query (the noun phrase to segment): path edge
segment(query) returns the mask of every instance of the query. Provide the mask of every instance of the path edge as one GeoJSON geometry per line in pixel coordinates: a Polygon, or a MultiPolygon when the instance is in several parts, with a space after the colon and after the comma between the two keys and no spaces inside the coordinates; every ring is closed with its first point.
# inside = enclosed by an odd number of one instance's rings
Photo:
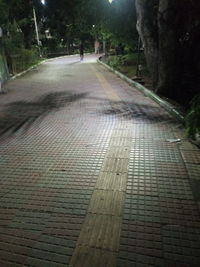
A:
{"type": "Polygon", "coordinates": [[[184,124],[185,120],[184,116],[171,104],[164,100],[155,93],[151,91],[144,86],[134,81],[126,76],[120,72],[114,69],[99,59],[97,59],[97,62],[101,64],[108,69],[124,80],[132,86],[139,90],[141,92],[146,96],[150,98],[157,103],[167,111],[180,122],[184,124]]]}
{"type": "Polygon", "coordinates": [[[56,59],[60,59],[68,56],[75,56],[73,55],[64,55],[66,56],[61,56],[53,58],[49,58],[42,60],[38,63],[31,66],[27,69],[21,72],[16,74],[16,75],[11,76],[6,82],[10,82],[8,81],[13,80],[23,75],[37,67],[42,64],[46,62],[51,61],[56,59]]]}

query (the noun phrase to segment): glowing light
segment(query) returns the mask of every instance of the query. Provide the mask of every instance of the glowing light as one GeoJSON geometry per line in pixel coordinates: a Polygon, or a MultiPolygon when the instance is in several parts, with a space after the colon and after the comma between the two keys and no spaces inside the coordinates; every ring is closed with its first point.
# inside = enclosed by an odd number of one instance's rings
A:
{"type": "Polygon", "coordinates": [[[45,0],[41,0],[41,2],[44,6],[45,4],[45,0]]]}
{"type": "Polygon", "coordinates": [[[111,4],[113,0],[109,0],[109,1],[111,4]]]}

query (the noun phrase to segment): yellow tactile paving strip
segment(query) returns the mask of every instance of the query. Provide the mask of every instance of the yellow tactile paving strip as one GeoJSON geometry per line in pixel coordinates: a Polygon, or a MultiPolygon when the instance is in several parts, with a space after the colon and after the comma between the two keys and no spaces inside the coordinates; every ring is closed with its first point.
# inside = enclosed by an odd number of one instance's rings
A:
{"type": "MultiPolygon", "coordinates": [[[[113,131],[110,142],[102,167],[101,171],[96,184],[95,189],[91,198],[88,210],[77,244],[76,248],[71,260],[70,267],[75,266],[87,267],[96,266],[112,267],[116,266],[116,253],[119,249],[119,245],[122,219],[122,213],[125,195],[129,158],[131,139],[131,137],[129,129],[122,130],[117,127],[113,131]]],[[[121,100],[112,87],[102,74],[98,72],[95,72],[101,86],[105,91],[108,98],[111,102],[111,106],[115,105],[115,103],[121,100]]]]}

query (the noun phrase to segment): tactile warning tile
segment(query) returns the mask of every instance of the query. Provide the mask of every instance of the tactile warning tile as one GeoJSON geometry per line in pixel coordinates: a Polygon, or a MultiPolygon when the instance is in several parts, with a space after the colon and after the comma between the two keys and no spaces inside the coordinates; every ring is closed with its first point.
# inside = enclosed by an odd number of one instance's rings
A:
{"type": "Polygon", "coordinates": [[[0,227],[7,227],[11,222],[15,216],[18,210],[16,209],[9,208],[11,209],[4,208],[0,208],[0,227]]]}
{"type": "Polygon", "coordinates": [[[156,176],[163,177],[171,177],[183,179],[184,178],[188,178],[188,174],[186,169],[184,165],[182,164],[170,162],[161,162],[140,160],[130,161],[129,164],[129,175],[143,176],[147,176],[158,177],[156,176]]]}
{"type": "Polygon", "coordinates": [[[9,169],[0,174],[1,183],[2,187],[0,187],[0,192],[4,191],[3,190],[2,186],[12,189],[17,189],[17,188],[29,186],[29,187],[33,186],[37,186],[42,180],[43,174],[43,172],[39,171],[34,172],[33,170],[29,173],[24,172],[26,171],[16,169],[16,173],[13,169],[9,169]]]}
{"type": "Polygon", "coordinates": [[[18,210],[15,215],[15,216],[12,221],[8,226],[8,228],[18,229],[27,230],[30,232],[37,232],[37,231],[41,232],[45,227],[48,220],[50,216],[50,214],[48,213],[39,212],[35,211],[28,211],[18,210]]]}
{"type": "Polygon", "coordinates": [[[114,146],[116,147],[111,147],[108,152],[107,155],[107,157],[114,158],[129,158],[130,150],[130,148],[128,147],[120,147],[114,146]]]}
{"type": "Polygon", "coordinates": [[[105,267],[112,267],[116,266],[116,255],[112,252],[104,250],[98,249],[93,248],[85,246],[79,246],[79,249],[75,251],[75,254],[74,254],[69,266],[72,267],[87,267],[91,266],[100,267],[104,266],[105,267]]]}
{"type": "Polygon", "coordinates": [[[79,190],[75,189],[69,190],[71,189],[60,189],[54,188],[53,190],[47,189],[47,190],[35,188],[27,188],[27,187],[11,191],[1,198],[0,207],[5,208],[14,208],[32,210],[40,212],[53,212],[69,214],[80,215],[86,214],[86,211],[91,197],[92,191],[83,189],[79,190]]]}
{"type": "MultiPolygon", "coordinates": [[[[199,151],[199,148],[195,145],[193,144],[189,141],[185,139],[183,139],[178,145],[180,149],[180,150],[187,151],[187,150],[190,151],[199,151]]],[[[178,138],[180,138],[179,136],[178,138]]]]}
{"type": "Polygon", "coordinates": [[[71,170],[75,169],[76,171],[80,169],[84,174],[84,171],[91,170],[91,171],[93,170],[97,171],[101,169],[102,164],[102,160],[94,160],[96,159],[85,160],[69,159],[68,161],[60,163],[55,164],[55,165],[48,170],[52,171],[56,171],[55,172],[59,171],[63,172],[67,172],[71,170]]]}
{"type": "Polygon", "coordinates": [[[173,224],[163,224],[151,222],[137,221],[138,220],[128,221],[124,220],[123,223],[120,241],[120,250],[117,261],[117,266],[187,266],[198,266],[200,261],[199,250],[199,234],[200,228],[194,228],[173,224]]]}
{"type": "Polygon", "coordinates": [[[190,182],[186,179],[178,179],[171,177],[159,177],[143,176],[145,177],[133,175],[135,176],[133,178],[130,174],[128,177],[126,193],[130,195],[158,196],[166,198],[180,199],[184,200],[193,200],[193,195],[191,191],[190,182]]]}
{"type": "Polygon", "coordinates": [[[117,261],[117,266],[163,266],[164,262],[162,258],[163,251],[162,250],[162,239],[161,224],[157,223],[149,222],[137,221],[128,221],[124,220],[123,222],[121,234],[120,243],[119,253],[117,261]]]}
{"type": "Polygon", "coordinates": [[[198,266],[200,263],[200,256],[199,252],[200,252],[199,244],[200,228],[195,228],[185,227],[178,225],[167,225],[162,227],[164,257],[169,266],[171,263],[175,266],[198,266]]]}
{"type": "Polygon", "coordinates": [[[182,200],[167,198],[151,196],[143,196],[131,195],[133,196],[126,195],[125,203],[124,208],[124,219],[131,220],[136,220],[140,221],[160,223],[169,224],[177,224],[186,226],[189,225],[195,227],[200,225],[200,220],[198,207],[195,201],[189,200],[182,200]]]}
{"type": "Polygon", "coordinates": [[[155,257],[149,256],[147,253],[143,254],[136,253],[131,251],[132,252],[126,251],[121,251],[120,250],[119,257],[117,260],[117,267],[125,267],[123,266],[130,267],[166,267],[165,262],[163,259],[155,257]]]}
{"type": "Polygon", "coordinates": [[[119,191],[98,190],[97,190],[94,190],[93,195],[92,195],[88,209],[88,212],[91,213],[101,214],[114,215],[118,216],[122,215],[122,209],[124,201],[124,193],[119,191]]]}
{"type": "Polygon", "coordinates": [[[183,158],[186,163],[199,164],[200,166],[200,151],[197,150],[197,151],[192,150],[190,151],[181,150],[181,153],[183,158]]]}
{"type": "Polygon", "coordinates": [[[97,180],[98,175],[97,177],[98,172],[94,172],[90,171],[90,173],[86,172],[87,173],[80,171],[80,172],[77,170],[73,172],[71,171],[57,172],[51,171],[44,175],[42,181],[35,186],[39,187],[52,188],[57,188],[64,189],[62,188],[81,189],[85,189],[89,190],[94,188],[95,185],[97,180]]]}
{"type": "Polygon", "coordinates": [[[39,232],[31,232],[26,230],[10,229],[4,229],[0,228],[0,245],[1,249],[0,256],[0,261],[3,265],[1,266],[23,266],[21,265],[30,266],[65,266],[69,263],[69,259],[70,259],[73,252],[78,235],[72,240],[68,237],[64,235],[64,231],[62,236],[56,235],[42,234],[39,232]]]}
{"type": "Polygon", "coordinates": [[[117,251],[119,246],[119,241],[121,226],[121,217],[109,215],[87,214],[87,215],[84,222],[82,230],[79,237],[78,244],[82,246],[87,246],[95,248],[104,249],[106,249],[112,251],[117,251]]]}
{"type": "Polygon", "coordinates": [[[188,163],[186,165],[187,171],[188,169],[189,177],[192,179],[196,179],[200,180],[200,164],[196,165],[198,164],[194,164],[188,163]]]}
{"type": "Polygon", "coordinates": [[[161,123],[156,125],[149,125],[144,123],[142,124],[134,125],[136,126],[132,129],[133,139],[135,139],[136,142],[138,138],[139,140],[146,139],[158,140],[158,141],[162,140],[166,142],[169,139],[174,139],[175,137],[172,131],[167,123],[165,124],[161,123]]]}
{"type": "Polygon", "coordinates": [[[112,190],[125,191],[126,189],[127,174],[112,173],[106,172],[101,172],[96,183],[96,184],[95,188],[105,190],[112,190]]]}
{"type": "Polygon", "coordinates": [[[72,257],[71,263],[79,264],[79,258],[83,259],[85,266],[110,266],[165,266],[157,244],[161,245],[159,228],[168,224],[195,227],[199,224],[197,207],[191,195],[182,156],[179,151],[191,147],[184,140],[179,143],[170,143],[168,139],[178,138],[175,129],[177,125],[166,112],[155,103],[108,72],[97,67],[95,71],[108,78],[106,84],[104,79],[104,88],[98,83],[90,64],[66,64],[65,58],[46,64],[42,71],[17,79],[11,87],[12,92],[0,100],[3,106],[16,101],[24,104],[26,112],[21,112],[16,106],[12,113],[18,116],[16,121],[10,120],[16,130],[15,134],[11,129],[0,141],[1,150],[0,163],[0,228],[1,240],[0,266],[68,266],[72,257]],[[16,129],[19,125],[29,114],[32,118],[24,122],[23,127],[16,129]],[[135,231],[129,225],[136,223],[143,225],[135,231]],[[117,265],[115,260],[118,252],[120,256],[117,265]],[[72,75],[76,70],[76,80],[72,75]],[[39,109],[34,111],[33,106],[39,109]],[[122,224],[122,212],[124,219],[122,224]],[[51,109],[45,104],[48,103],[51,109]]]}
{"type": "Polygon", "coordinates": [[[67,239],[68,240],[75,240],[72,242],[75,246],[75,241],[76,241],[78,237],[84,220],[84,216],[80,215],[72,215],[60,213],[52,213],[43,231],[44,235],[49,235],[53,237],[62,237],[67,239]]]}
{"type": "Polygon", "coordinates": [[[1,228],[0,226],[0,260],[1,264],[4,264],[1,266],[20,266],[24,265],[25,261],[36,241],[39,236],[38,233],[34,233],[27,231],[13,229],[1,228]]]}
{"type": "Polygon", "coordinates": [[[161,162],[183,163],[183,160],[180,152],[177,147],[171,146],[173,147],[170,147],[166,146],[163,142],[159,142],[157,146],[152,142],[145,143],[142,141],[138,140],[138,144],[137,142],[132,144],[132,148],[130,153],[130,157],[131,161],[140,160],[151,161],[155,161],[158,165],[160,161],[161,162]]]}
{"type": "Polygon", "coordinates": [[[115,127],[113,134],[112,132],[112,137],[119,138],[130,138],[132,137],[132,133],[131,128],[132,128],[132,124],[131,123],[129,127],[129,124],[125,123],[124,122],[123,126],[120,127],[120,125],[115,127]]]}
{"type": "Polygon", "coordinates": [[[128,159],[120,158],[107,158],[107,159],[103,164],[101,171],[104,172],[122,173],[127,173],[128,159]]]}
{"type": "Polygon", "coordinates": [[[120,147],[121,146],[125,147],[129,147],[132,141],[131,138],[127,137],[129,138],[125,137],[117,137],[113,136],[110,141],[110,146],[114,146],[112,147],[116,146],[120,147]]]}

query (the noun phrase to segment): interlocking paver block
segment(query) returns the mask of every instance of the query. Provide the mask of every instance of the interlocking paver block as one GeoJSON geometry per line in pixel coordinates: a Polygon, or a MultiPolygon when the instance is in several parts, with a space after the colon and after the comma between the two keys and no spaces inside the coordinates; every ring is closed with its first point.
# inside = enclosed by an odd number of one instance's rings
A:
{"type": "Polygon", "coordinates": [[[112,267],[116,266],[116,257],[115,253],[109,251],[97,249],[86,246],[80,246],[75,252],[73,256],[72,260],[70,264],[70,267],[77,267],[90,266],[101,267],[103,266],[108,267],[112,267]]]}
{"type": "Polygon", "coordinates": [[[92,196],[88,210],[88,212],[93,213],[100,214],[104,214],[120,216],[122,213],[122,208],[124,200],[124,193],[119,191],[98,190],[95,190],[92,196]]]}
{"type": "Polygon", "coordinates": [[[113,190],[124,191],[126,190],[127,174],[117,173],[115,173],[101,172],[97,181],[96,184],[95,188],[105,190],[113,190]]]}
{"type": "Polygon", "coordinates": [[[92,214],[88,214],[86,217],[81,233],[79,237],[78,244],[83,246],[87,246],[102,249],[107,249],[113,251],[118,251],[121,223],[121,218],[118,216],[106,215],[92,214]]]}
{"type": "Polygon", "coordinates": [[[198,237],[200,228],[199,203],[200,151],[184,137],[184,128],[156,103],[102,67],[96,64],[93,55],[86,55],[84,61],[80,63],[78,56],[66,57],[52,60],[41,65],[38,69],[6,84],[9,93],[0,96],[0,265],[4,267],[33,266],[43,267],[80,266],[88,267],[99,266],[117,267],[121,266],[142,267],[188,267],[199,266],[198,237]],[[169,140],[180,138],[182,142],[174,143],[169,140]]]}

